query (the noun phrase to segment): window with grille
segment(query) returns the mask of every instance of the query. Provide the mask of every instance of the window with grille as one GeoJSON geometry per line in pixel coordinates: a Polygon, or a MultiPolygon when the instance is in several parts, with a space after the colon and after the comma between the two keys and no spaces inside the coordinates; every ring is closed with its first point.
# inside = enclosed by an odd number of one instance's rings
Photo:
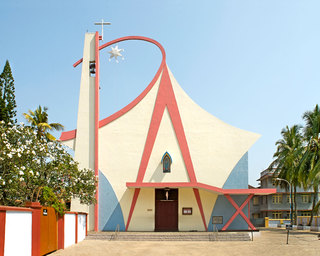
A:
{"type": "Polygon", "coordinates": [[[273,195],[272,198],[272,203],[275,204],[281,204],[282,202],[282,195],[280,194],[275,194],[277,195],[273,195]]]}
{"type": "Polygon", "coordinates": [[[273,212],[272,215],[273,219],[281,219],[282,217],[282,213],[280,212],[273,212]]]}
{"type": "Polygon", "coordinates": [[[302,197],[302,203],[310,203],[311,201],[311,195],[309,194],[303,194],[302,197]]]}

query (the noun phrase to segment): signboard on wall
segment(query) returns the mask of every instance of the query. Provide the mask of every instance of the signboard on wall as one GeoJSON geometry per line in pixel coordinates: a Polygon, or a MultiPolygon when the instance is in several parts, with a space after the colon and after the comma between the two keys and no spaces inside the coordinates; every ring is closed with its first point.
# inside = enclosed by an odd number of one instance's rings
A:
{"type": "Polygon", "coordinates": [[[192,215],[192,208],[191,207],[187,208],[185,207],[183,208],[182,209],[182,215],[192,215]]]}
{"type": "Polygon", "coordinates": [[[223,224],[223,216],[213,216],[212,219],[212,224],[223,224]]]}

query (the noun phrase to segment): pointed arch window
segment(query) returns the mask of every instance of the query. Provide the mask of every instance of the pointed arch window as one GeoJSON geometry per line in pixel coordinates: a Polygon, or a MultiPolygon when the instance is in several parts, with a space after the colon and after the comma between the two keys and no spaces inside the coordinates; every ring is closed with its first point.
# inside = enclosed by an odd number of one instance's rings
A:
{"type": "Polygon", "coordinates": [[[163,166],[163,173],[170,173],[171,171],[172,158],[171,157],[169,153],[167,152],[166,151],[162,158],[161,162],[163,166]]]}

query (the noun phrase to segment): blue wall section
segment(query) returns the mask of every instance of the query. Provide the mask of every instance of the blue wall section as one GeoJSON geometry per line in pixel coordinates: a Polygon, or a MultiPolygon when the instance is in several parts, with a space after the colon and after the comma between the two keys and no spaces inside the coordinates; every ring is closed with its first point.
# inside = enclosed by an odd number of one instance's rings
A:
{"type": "MultiPolygon", "coordinates": [[[[230,174],[223,187],[223,189],[248,189],[248,153],[246,153],[239,161],[230,174]]],[[[217,224],[216,227],[220,230],[228,221],[235,212],[235,209],[227,199],[225,196],[218,196],[218,197],[211,215],[208,225],[208,231],[213,231],[212,216],[223,216],[223,224],[217,224]]],[[[240,213],[230,225],[226,230],[236,230],[247,229],[248,225],[241,216],[240,213]]],[[[231,195],[232,198],[237,204],[240,207],[243,202],[247,199],[247,195],[241,195],[237,196],[231,195]]],[[[247,217],[248,215],[248,206],[245,206],[243,211],[247,217]]]]}
{"type": "Polygon", "coordinates": [[[236,165],[230,174],[228,178],[223,186],[223,189],[247,189],[248,187],[248,153],[245,153],[243,156],[236,165]]]}
{"type": "Polygon", "coordinates": [[[125,231],[125,227],[123,215],[120,205],[111,185],[107,179],[103,174],[103,173],[99,171],[99,230],[104,231],[114,231],[118,223],[121,231],[125,231]]]}
{"type": "MultiPolygon", "coordinates": [[[[209,220],[208,227],[208,231],[213,231],[212,216],[223,216],[223,224],[217,224],[216,227],[217,227],[219,231],[228,221],[236,211],[236,210],[231,204],[225,196],[218,196],[215,206],[211,215],[210,222],[209,220]]],[[[226,230],[241,230],[248,229],[248,225],[239,213],[237,216],[229,226],[226,230]]],[[[241,195],[242,196],[231,196],[238,206],[240,207],[247,198],[246,194],[245,196],[241,195]]],[[[248,206],[243,207],[243,211],[248,218],[248,206]]]]}

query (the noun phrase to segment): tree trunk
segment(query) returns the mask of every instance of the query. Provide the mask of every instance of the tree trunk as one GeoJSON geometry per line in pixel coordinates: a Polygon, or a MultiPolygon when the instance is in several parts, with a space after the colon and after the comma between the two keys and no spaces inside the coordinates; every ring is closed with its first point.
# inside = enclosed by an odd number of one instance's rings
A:
{"type": "Polygon", "coordinates": [[[311,226],[312,224],[314,213],[316,202],[316,197],[318,193],[318,186],[314,186],[313,191],[314,189],[313,197],[312,208],[309,224],[307,225],[311,226]]]}
{"type": "Polygon", "coordinates": [[[297,211],[296,196],[296,186],[294,186],[294,214],[295,212],[294,216],[295,214],[294,219],[294,225],[297,225],[297,211]]]}
{"type": "Polygon", "coordinates": [[[291,221],[290,223],[292,226],[293,222],[293,199],[292,201],[293,197],[293,187],[291,184],[290,193],[290,206],[291,210],[290,219],[291,221]]]}

